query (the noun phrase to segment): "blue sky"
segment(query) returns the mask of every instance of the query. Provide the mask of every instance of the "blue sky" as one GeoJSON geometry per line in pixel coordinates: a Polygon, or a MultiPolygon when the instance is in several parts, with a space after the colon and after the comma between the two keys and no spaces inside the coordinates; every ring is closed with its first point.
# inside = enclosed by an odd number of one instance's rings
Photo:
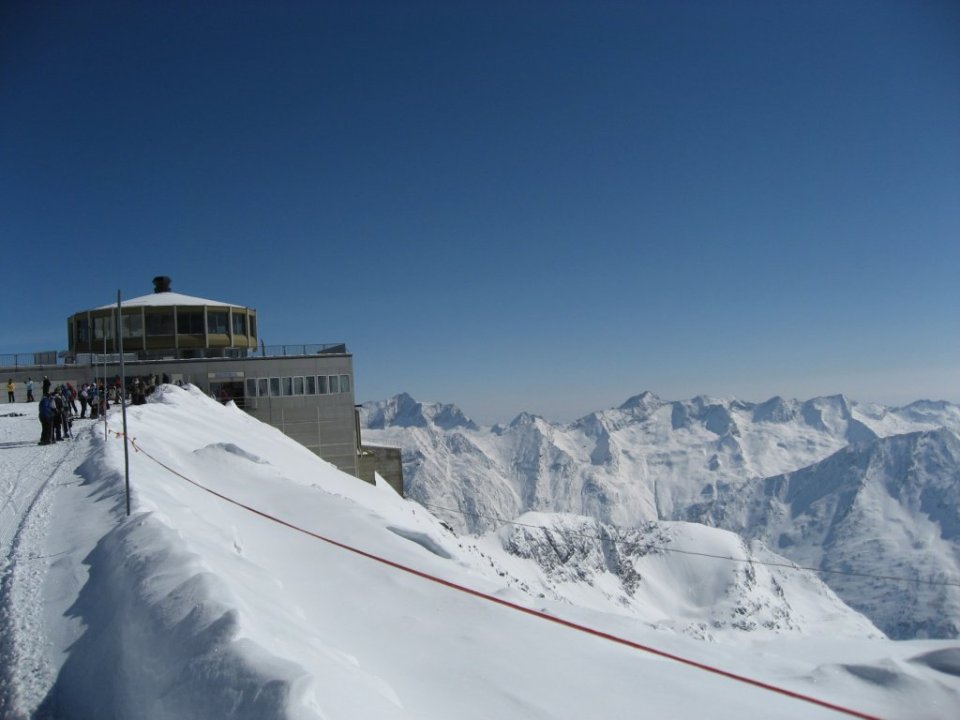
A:
{"type": "Polygon", "coordinates": [[[148,293],[153,275],[170,275],[178,292],[256,307],[267,344],[344,341],[354,354],[358,402],[408,391],[419,399],[454,402],[481,422],[501,421],[527,409],[560,421],[617,404],[644,389],[673,400],[703,393],[752,400],[844,393],[855,399],[900,404],[922,397],[960,401],[960,9],[956,2],[664,2],[5,2],[0,7],[0,210],[4,271],[1,353],[65,347],[65,318],[78,310],[148,293]]]}

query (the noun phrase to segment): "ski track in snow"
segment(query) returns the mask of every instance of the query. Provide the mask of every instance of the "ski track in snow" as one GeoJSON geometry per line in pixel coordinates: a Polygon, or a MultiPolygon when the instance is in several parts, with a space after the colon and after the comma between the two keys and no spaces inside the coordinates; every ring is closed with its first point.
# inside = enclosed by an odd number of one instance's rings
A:
{"type": "Polygon", "coordinates": [[[46,653],[43,587],[48,568],[45,539],[50,522],[54,491],[66,479],[57,471],[70,459],[75,457],[82,441],[78,438],[49,446],[41,455],[35,451],[35,436],[39,434],[38,423],[27,424],[17,423],[14,440],[0,449],[0,474],[4,499],[0,508],[0,546],[3,556],[0,572],[0,716],[6,720],[25,718],[38,706],[55,681],[56,673],[46,653]]]}

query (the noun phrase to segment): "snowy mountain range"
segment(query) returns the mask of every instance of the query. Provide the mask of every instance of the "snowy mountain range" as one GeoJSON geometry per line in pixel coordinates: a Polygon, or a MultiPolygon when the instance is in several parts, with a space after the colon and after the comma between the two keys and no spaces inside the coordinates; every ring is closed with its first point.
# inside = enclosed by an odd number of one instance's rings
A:
{"type": "MultiPolygon", "coordinates": [[[[0,718],[129,718],[195,720],[226,717],[266,720],[462,718],[516,720],[635,716],[638,711],[670,718],[826,718],[839,716],[929,719],[956,717],[960,704],[960,644],[951,640],[890,640],[810,572],[795,569],[763,541],[687,520],[645,520],[623,527],[580,514],[527,512],[482,534],[466,536],[380,480],[370,485],[340,471],[279,431],[197,390],[166,385],[122,416],[113,408],[104,422],[76,421],[73,439],[38,447],[35,404],[12,404],[0,421],[0,718]],[[125,470],[129,464],[131,512],[126,514],[125,470]]],[[[455,446],[472,436],[489,445],[544,421],[526,418],[512,430],[471,429],[454,408],[425,407],[403,400],[383,414],[409,424],[382,431],[437,433],[455,446]]],[[[773,484],[776,500],[789,508],[817,508],[821,499],[795,489],[798,473],[773,484]]],[[[734,510],[721,489],[699,511],[720,516],[734,510]]],[[[935,445],[941,432],[921,431],[902,442],[935,445]]],[[[795,545],[818,526],[812,520],[791,534],[795,545]]],[[[939,472],[929,463],[916,482],[939,472]]],[[[920,496],[921,512],[938,498],[920,496]]],[[[769,523],[771,538],[789,531],[769,523]]]]}
{"type": "Polygon", "coordinates": [[[457,530],[481,534],[529,512],[566,513],[595,520],[611,532],[638,530],[653,521],[691,521],[732,531],[748,541],[755,541],[802,566],[820,569],[824,581],[850,606],[862,612],[890,637],[959,637],[960,618],[960,406],[924,400],[898,409],[857,402],[838,395],[801,401],[776,397],[762,403],[704,397],[669,403],[648,392],[630,398],[618,408],[596,412],[569,424],[558,424],[524,412],[507,425],[480,428],[453,405],[418,402],[406,394],[363,405],[364,441],[403,448],[406,496],[425,505],[457,530]]]}

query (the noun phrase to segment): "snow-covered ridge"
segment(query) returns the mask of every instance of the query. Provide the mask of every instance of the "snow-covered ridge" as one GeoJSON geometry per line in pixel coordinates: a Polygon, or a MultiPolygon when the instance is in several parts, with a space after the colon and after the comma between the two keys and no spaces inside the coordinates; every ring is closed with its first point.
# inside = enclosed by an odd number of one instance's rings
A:
{"type": "Polygon", "coordinates": [[[785,562],[759,542],[747,543],[731,532],[692,523],[652,521],[639,528],[622,529],[580,516],[537,513],[528,513],[496,532],[501,544],[510,554],[536,563],[539,588],[551,596],[610,611],[611,606],[651,624],[703,638],[730,631],[814,634],[825,632],[864,637],[882,636],[865,617],[850,614],[828,588],[812,574],[795,572],[776,565],[785,562]],[[719,557],[740,558],[746,562],[715,561],[719,557]]]}
{"type": "Polygon", "coordinates": [[[629,530],[571,514],[531,513],[481,536],[460,536],[416,503],[399,497],[384,483],[371,486],[345,475],[276,430],[192,390],[167,387],[147,405],[128,408],[129,434],[139,450],[130,455],[133,515],[125,517],[119,416],[112,417],[107,439],[100,425],[77,423],[78,439],[48,447],[35,446],[36,420],[26,415],[0,419],[0,478],[11,501],[0,515],[4,566],[0,611],[0,715],[6,717],[133,717],[159,720],[222,717],[318,719],[463,717],[468,720],[593,717],[599,707],[612,716],[629,717],[640,707],[664,718],[834,717],[827,709],[606,641],[371,560],[319,539],[318,534],[416,571],[543,614],[821,699],[885,717],[949,718],[960,705],[959,647],[942,641],[891,642],[810,574],[772,566],[785,561],[758,541],[747,542],[728,531],[691,523],[650,521],[629,530]],[[707,553],[733,555],[747,562],[709,561],[707,553]]]}
{"type": "Polygon", "coordinates": [[[438,403],[419,403],[406,393],[395,396],[390,400],[371,407],[366,411],[365,422],[369,428],[402,427],[426,427],[430,425],[449,430],[458,426],[473,430],[477,429],[476,424],[468,418],[455,406],[450,404],[442,405],[438,403]]]}
{"type": "MultiPolygon", "coordinates": [[[[669,403],[648,392],[632,397],[616,408],[592,413],[570,424],[558,424],[524,412],[509,424],[477,429],[463,422],[447,428],[427,422],[412,428],[384,423],[363,430],[365,439],[403,447],[406,495],[424,503],[453,511],[436,510],[449,524],[463,531],[482,532],[529,511],[573,513],[626,529],[654,520],[692,520],[722,527],[764,542],[796,562],[828,570],[844,569],[867,574],[909,577],[937,585],[899,584],[879,589],[867,579],[855,582],[833,574],[823,576],[847,602],[867,613],[883,630],[898,637],[926,636],[957,637],[960,632],[960,589],[944,583],[960,582],[960,544],[955,529],[960,503],[960,456],[949,450],[960,428],[960,407],[944,402],[920,401],[899,409],[858,403],[840,395],[800,401],[776,397],[761,403],[704,397],[669,403]],[[830,528],[852,527],[853,517],[810,519],[768,500],[772,480],[805,469],[817,478],[811,482],[824,493],[823,507],[856,508],[856,528],[839,535],[802,529],[801,523],[827,523],[830,528]],[[882,457],[889,457],[885,469],[852,481],[851,469],[882,457]],[[865,550],[859,536],[877,537],[884,548],[865,550]],[[923,442],[897,439],[932,432],[923,442]]],[[[366,403],[363,416],[383,418],[382,403],[366,403]]],[[[413,415],[419,403],[404,395],[404,403],[413,415]]],[[[449,415],[464,416],[447,405],[449,415]]]]}

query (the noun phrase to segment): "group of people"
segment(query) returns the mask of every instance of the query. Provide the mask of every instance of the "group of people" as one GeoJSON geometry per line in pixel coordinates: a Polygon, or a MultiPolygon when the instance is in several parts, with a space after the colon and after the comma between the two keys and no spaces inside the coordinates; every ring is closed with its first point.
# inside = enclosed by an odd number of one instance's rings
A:
{"type": "MultiPolygon", "coordinates": [[[[41,438],[39,444],[44,445],[72,437],[71,427],[74,419],[97,419],[105,414],[111,404],[123,401],[125,394],[122,387],[121,379],[118,375],[111,383],[105,383],[102,379],[81,385],[79,392],[68,381],[51,390],[49,378],[43,378],[43,396],[40,402],[39,415],[41,426],[41,438]],[[77,399],[80,404],[80,412],[77,416],[77,399]]],[[[127,395],[133,405],[145,404],[147,396],[155,390],[161,380],[155,374],[133,378],[128,384],[127,395]]],[[[32,397],[32,383],[28,380],[28,403],[32,397]]],[[[165,375],[162,382],[169,382],[169,378],[165,375]]]]}
{"type": "MultiPolygon", "coordinates": [[[[32,379],[28,377],[26,381],[24,382],[26,391],[26,402],[35,402],[33,392],[34,387],[32,379]]],[[[8,403],[12,403],[15,402],[15,384],[12,378],[8,378],[7,386],[8,398],[8,403]]]]}
{"type": "MultiPolygon", "coordinates": [[[[119,375],[109,384],[102,379],[82,384],[79,391],[68,381],[53,387],[49,377],[43,376],[42,393],[39,405],[39,418],[41,425],[40,445],[46,445],[73,437],[72,426],[74,419],[97,419],[105,414],[111,403],[121,402],[125,395],[119,375]],[[81,406],[78,415],[77,400],[81,406]]],[[[133,405],[146,403],[146,396],[152,393],[160,383],[156,374],[134,378],[128,383],[127,394],[133,405]]],[[[28,402],[34,402],[33,381],[29,377],[24,381],[28,402]]],[[[15,382],[8,377],[8,402],[15,402],[15,382]]],[[[165,374],[162,382],[170,382],[165,374]]]]}
{"type": "MultiPolygon", "coordinates": [[[[86,406],[91,395],[98,395],[107,397],[110,402],[118,402],[122,395],[120,379],[118,375],[107,387],[102,379],[92,383],[84,383],[79,394],[68,381],[64,386],[69,388],[74,405],[74,413],[76,413],[75,402],[79,398],[82,406],[86,406]]],[[[134,378],[128,384],[127,392],[133,404],[144,404],[146,396],[150,395],[160,383],[160,378],[154,374],[134,378]]],[[[24,382],[26,393],[26,402],[34,402],[34,382],[28,377],[24,382]]],[[[8,378],[7,386],[8,402],[12,403],[16,402],[15,394],[16,384],[12,378],[8,378]]],[[[45,376],[43,380],[43,389],[42,394],[45,398],[50,392],[51,381],[45,376]]],[[[163,375],[162,382],[170,383],[169,376],[163,375]]],[[[84,417],[84,410],[79,417],[84,417]]]]}
{"type": "MultiPolygon", "coordinates": [[[[145,404],[147,396],[153,393],[160,383],[161,379],[155,374],[136,377],[128,384],[128,391],[130,398],[131,404],[136,405],[145,404]]],[[[170,383],[170,378],[165,373],[162,378],[162,383],[170,383]]]]}
{"type": "Polygon", "coordinates": [[[49,379],[45,377],[43,381],[43,395],[39,404],[39,418],[41,425],[40,445],[46,445],[73,437],[72,428],[74,419],[97,419],[105,413],[109,406],[110,394],[102,380],[94,382],[82,384],[79,393],[69,381],[52,388],[49,379]],[[80,405],[79,416],[77,408],[78,399],[80,405]]]}
{"type": "Polygon", "coordinates": [[[44,377],[44,393],[39,403],[39,418],[41,425],[41,432],[40,445],[45,445],[72,438],[72,431],[73,417],[76,411],[76,391],[69,383],[63,384],[51,389],[49,380],[44,377]]]}

